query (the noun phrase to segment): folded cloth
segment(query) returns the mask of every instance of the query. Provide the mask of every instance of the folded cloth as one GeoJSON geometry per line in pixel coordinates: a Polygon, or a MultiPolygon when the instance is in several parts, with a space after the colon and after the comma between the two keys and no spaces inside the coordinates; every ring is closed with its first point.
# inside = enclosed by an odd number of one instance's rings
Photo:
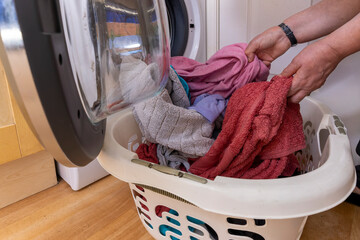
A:
{"type": "Polygon", "coordinates": [[[173,67],[174,66],[170,66],[171,68],[176,74],[182,85],[184,89],[185,90],[188,97],[189,101],[191,100],[190,90],[189,87],[187,83],[183,78],[179,76],[173,67]]]}
{"type": "Polygon", "coordinates": [[[224,176],[237,178],[259,176],[260,173],[248,174],[244,174],[254,165],[256,156],[265,161],[256,166],[260,169],[272,169],[269,173],[263,174],[264,177],[274,178],[281,175],[281,171],[276,170],[278,165],[288,174],[288,165],[293,163],[293,157],[286,157],[290,154],[305,147],[305,141],[302,129],[302,119],[299,104],[287,102],[287,93],[291,85],[292,78],[287,78],[276,76],[269,82],[249,83],[235,92],[229,101],[225,115],[222,130],[207,154],[194,162],[190,168],[190,172],[204,177],[212,179],[219,175],[224,176]]]}
{"type": "Polygon", "coordinates": [[[140,144],[136,151],[137,155],[138,155],[139,159],[154,163],[158,164],[159,162],[157,156],[157,145],[153,143],[149,143],[149,145],[144,143],[142,144],[140,144]]]}
{"type": "Polygon", "coordinates": [[[175,150],[159,144],[157,146],[157,157],[159,161],[160,165],[168,166],[175,169],[182,170],[182,165],[185,169],[184,170],[188,171],[190,167],[190,163],[188,162],[188,158],[185,154],[175,150]]]}
{"type": "Polygon", "coordinates": [[[243,43],[239,43],[224,47],[218,51],[205,63],[200,63],[194,60],[182,56],[172,57],[170,61],[172,65],[179,75],[184,78],[190,89],[191,99],[192,103],[196,97],[204,93],[213,94],[219,94],[225,98],[227,98],[237,89],[250,82],[266,81],[269,73],[269,69],[263,62],[256,58],[249,64],[245,51],[247,44],[243,43]]]}
{"type": "Polygon", "coordinates": [[[228,100],[224,99],[221,95],[217,94],[209,95],[211,94],[202,94],[196,98],[192,106],[191,106],[187,109],[193,109],[200,113],[202,115],[208,120],[212,123],[223,113],[225,113],[225,111],[228,100]]]}
{"type": "Polygon", "coordinates": [[[173,68],[170,68],[169,75],[169,79],[166,84],[165,88],[168,92],[171,98],[172,103],[176,106],[187,108],[190,106],[190,101],[188,97],[187,93],[183,86],[183,84],[180,80],[178,76],[178,75],[173,68]]]}
{"type": "Polygon", "coordinates": [[[143,135],[149,142],[158,143],[162,145],[181,152],[195,156],[203,156],[210,148],[214,141],[211,137],[214,128],[213,124],[209,123],[202,115],[195,111],[186,109],[190,104],[185,91],[176,75],[175,71],[170,71],[170,80],[164,90],[158,95],[146,101],[134,105],[133,112],[135,118],[143,135]]]}

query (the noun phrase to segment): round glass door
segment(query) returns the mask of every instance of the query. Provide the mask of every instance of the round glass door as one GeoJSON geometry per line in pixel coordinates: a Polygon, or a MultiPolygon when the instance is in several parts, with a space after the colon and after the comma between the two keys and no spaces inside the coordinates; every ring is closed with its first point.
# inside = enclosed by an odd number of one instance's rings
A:
{"type": "Polygon", "coordinates": [[[60,3],[61,15],[64,28],[65,38],[74,77],[82,103],[90,120],[95,123],[118,111],[146,98],[153,96],[164,87],[168,74],[170,53],[168,37],[168,24],[165,4],[163,0],[92,0],[72,1],[62,0],[60,3]]]}

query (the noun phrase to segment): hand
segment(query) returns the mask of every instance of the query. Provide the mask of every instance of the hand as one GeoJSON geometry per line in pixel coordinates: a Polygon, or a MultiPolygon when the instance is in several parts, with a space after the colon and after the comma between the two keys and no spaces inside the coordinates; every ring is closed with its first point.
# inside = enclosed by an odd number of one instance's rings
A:
{"type": "Polygon", "coordinates": [[[268,66],[277,58],[283,54],[291,47],[291,43],[281,28],[277,26],[271,28],[260,34],[250,41],[245,51],[249,62],[253,62],[255,55],[261,60],[268,66]]]}
{"type": "Polygon", "coordinates": [[[289,99],[291,102],[298,103],[305,97],[309,95],[313,91],[321,87],[325,82],[330,73],[334,70],[343,57],[339,54],[328,44],[323,39],[310,45],[303,49],[292,61],[283,71],[280,75],[287,77],[294,75],[293,82],[288,94],[289,99]]]}

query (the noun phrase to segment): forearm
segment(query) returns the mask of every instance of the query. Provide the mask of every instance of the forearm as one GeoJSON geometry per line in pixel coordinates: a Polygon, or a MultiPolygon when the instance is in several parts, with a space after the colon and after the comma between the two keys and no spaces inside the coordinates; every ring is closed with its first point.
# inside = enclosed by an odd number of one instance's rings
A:
{"type": "Polygon", "coordinates": [[[317,4],[286,19],[284,22],[291,28],[299,43],[307,42],[318,38],[326,35],[330,33],[344,24],[351,19],[360,12],[360,0],[323,0],[317,4]]]}
{"type": "Polygon", "coordinates": [[[326,37],[320,40],[325,44],[329,45],[340,58],[342,59],[360,50],[360,14],[357,14],[356,16],[341,27],[326,37]]]}

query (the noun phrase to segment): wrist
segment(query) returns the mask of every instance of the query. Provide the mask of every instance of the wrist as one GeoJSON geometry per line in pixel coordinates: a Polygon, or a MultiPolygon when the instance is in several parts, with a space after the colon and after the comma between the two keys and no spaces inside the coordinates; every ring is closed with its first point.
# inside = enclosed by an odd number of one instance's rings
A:
{"type": "Polygon", "coordinates": [[[328,50],[327,51],[327,55],[332,57],[335,61],[336,58],[338,62],[339,62],[347,56],[350,55],[335,43],[330,40],[332,39],[329,39],[326,37],[320,40],[319,39],[319,44],[322,44],[326,46],[328,50]]]}
{"type": "Polygon", "coordinates": [[[273,33],[273,35],[277,42],[284,46],[288,49],[291,47],[291,44],[288,38],[282,29],[278,26],[275,26],[271,28],[271,30],[273,33]]]}
{"type": "Polygon", "coordinates": [[[278,25],[284,33],[288,39],[290,43],[291,46],[296,46],[298,42],[293,32],[289,26],[284,23],[282,23],[278,25]]]}

